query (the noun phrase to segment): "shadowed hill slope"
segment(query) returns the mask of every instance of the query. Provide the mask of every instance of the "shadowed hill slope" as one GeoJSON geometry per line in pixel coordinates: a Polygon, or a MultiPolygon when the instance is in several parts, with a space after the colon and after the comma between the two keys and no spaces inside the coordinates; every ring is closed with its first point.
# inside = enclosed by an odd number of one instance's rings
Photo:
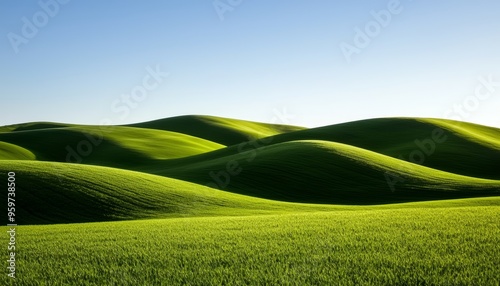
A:
{"type": "Polygon", "coordinates": [[[500,195],[500,181],[481,179],[457,175],[421,166],[363,149],[343,144],[325,141],[293,141],[272,145],[221,157],[223,150],[196,156],[199,160],[188,158],[182,164],[166,166],[160,162],[145,167],[143,171],[207,185],[242,194],[270,199],[300,202],[323,203],[366,204],[387,203],[495,195],[500,195]]]}
{"type": "Polygon", "coordinates": [[[17,124],[5,126],[0,127],[0,133],[5,132],[27,131],[34,130],[45,129],[56,128],[69,127],[76,126],[78,125],[70,124],[57,123],[49,122],[33,122],[29,123],[17,124]]]}
{"type": "Polygon", "coordinates": [[[111,168],[75,164],[27,161],[2,160],[0,164],[0,174],[6,178],[8,172],[16,172],[16,213],[17,223],[25,224],[68,223],[176,217],[261,214],[282,212],[334,210],[333,206],[323,206],[277,202],[234,194],[174,179],[111,168]]]}
{"type": "Polygon", "coordinates": [[[296,140],[322,140],[343,143],[369,150],[414,163],[449,172],[475,177],[493,179],[500,179],[500,173],[497,169],[500,165],[500,129],[463,122],[442,119],[408,118],[380,118],[351,122],[281,134],[267,138],[268,144],[273,144],[296,140]]]}
{"type": "Polygon", "coordinates": [[[261,138],[270,136],[304,129],[303,127],[292,126],[288,125],[270,124],[218,117],[197,115],[188,115],[163,119],[148,122],[129,125],[135,127],[173,131],[191,135],[197,137],[202,138],[228,146],[247,141],[250,139],[261,138]]]}
{"type": "MultiPolygon", "coordinates": [[[[30,161],[2,160],[0,164],[0,174],[6,178],[8,172],[16,172],[16,216],[18,224],[74,223],[157,218],[202,216],[232,216],[280,213],[310,212],[344,210],[357,210],[359,206],[338,206],[320,204],[288,203],[262,199],[230,193],[179,180],[136,172],[104,167],[73,164],[30,161]]],[[[434,181],[426,190],[422,188],[412,194],[401,192],[407,199],[411,195],[417,200],[425,199],[425,193],[434,195],[426,198],[442,198],[476,196],[483,192],[488,195],[494,194],[491,190],[498,182],[475,180],[463,182],[461,178],[450,177],[448,182],[441,181],[445,176],[438,175],[417,180],[423,181],[427,180],[434,181]],[[476,190],[461,194],[460,187],[473,186],[476,190]],[[443,187],[436,191],[435,187],[443,187]]],[[[281,196],[284,192],[297,197],[318,194],[313,188],[318,187],[322,190],[336,179],[327,177],[319,182],[314,182],[296,194],[297,173],[291,173],[281,181],[274,176],[274,181],[282,183],[281,187],[276,183],[271,187],[277,187],[275,197],[281,196]]],[[[383,191],[379,190],[362,188],[349,194],[338,185],[334,185],[321,196],[324,202],[343,197],[353,202],[363,201],[370,204],[381,200],[367,201],[377,197],[376,192],[383,198],[387,198],[383,191]]],[[[438,202],[387,205],[383,206],[368,206],[364,208],[392,208],[435,207],[469,205],[499,205],[499,197],[488,199],[484,198],[438,202]]],[[[368,174],[364,178],[373,182],[373,178],[368,174]]],[[[257,172],[254,170],[245,168],[243,172],[257,172]]],[[[305,181],[301,181],[300,186],[306,186],[305,181]]],[[[262,182],[267,178],[263,178],[258,181],[262,182]]],[[[345,185],[347,181],[339,183],[345,185]]]]}
{"type": "MultiPolygon", "coordinates": [[[[154,163],[150,166],[160,166],[163,170],[201,163],[219,158],[228,158],[242,154],[252,157],[258,152],[261,147],[299,140],[318,140],[341,143],[365,149],[405,161],[435,169],[471,177],[499,180],[500,176],[498,169],[500,165],[500,129],[461,122],[436,119],[391,118],[372,119],[291,132],[245,142],[222,149],[194,156],[154,163]]],[[[147,171],[151,169],[145,166],[138,169],[147,171]]]]}
{"type": "MultiPolygon", "coordinates": [[[[52,128],[0,133],[0,141],[8,142],[33,152],[38,160],[65,162],[74,162],[99,165],[122,167],[132,166],[136,164],[147,162],[153,159],[169,159],[190,156],[218,149],[225,147],[220,144],[188,135],[175,132],[117,126],[102,127],[98,126],[76,126],[74,127],[52,128]]],[[[0,153],[0,159],[6,159],[7,155],[0,153]]],[[[15,154],[7,158],[16,160],[15,154]]]]}

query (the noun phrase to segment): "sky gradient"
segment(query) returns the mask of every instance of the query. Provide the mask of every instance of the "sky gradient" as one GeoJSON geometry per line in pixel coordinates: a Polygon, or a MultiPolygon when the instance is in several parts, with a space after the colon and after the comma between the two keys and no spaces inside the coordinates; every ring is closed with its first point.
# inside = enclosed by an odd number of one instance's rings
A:
{"type": "Polygon", "coordinates": [[[188,114],[204,114],[258,121],[292,124],[313,127],[375,117],[407,116],[449,118],[500,127],[500,32],[500,1],[342,1],[246,0],[194,1],[179,0],[167,1],[90,1],[65,0],[17,1],[0,1],[0,64],[1,108],[0,125],[37,121],[49,121],[84,124],[123,124],[188,114]]]}

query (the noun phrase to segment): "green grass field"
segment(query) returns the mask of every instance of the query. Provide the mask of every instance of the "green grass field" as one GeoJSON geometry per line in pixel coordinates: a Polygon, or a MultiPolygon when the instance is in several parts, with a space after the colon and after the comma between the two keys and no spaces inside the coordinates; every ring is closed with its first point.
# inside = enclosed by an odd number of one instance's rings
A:
{"type": "MultiPolygon", "coordinates": [[[[451,207],[447,206],[427,208],[425,204],[414,208],[358,210],[235,217],[210,217],[76,224],[68,224],[19,227],[19,284],[30,285],[35,281],[51,281],[37,285],[422,285],[497,285],[500,278],[498,267],[500,252],[500,200],[494,199],[491,206],[451,207]]],[[[8,285],[5,274],[1,279],[8,285]]]]}
{"type": "MultiPolygon", "coordinates": [[[[16,172],[17,285],[499,285],[500,256],[500,129],[467,123],[439,119],[405,118],[372,119],[310,129],[295,126],[275,125],[208,116],[182,116],[126,126],[91,126],[51,123],[30,123],[0,127],[0,173],[5,182],[9,172],[16,172]]],[[[0,279],[4,285],[16,285],[6,272],[0,279]]],[[[7,247],[9,235],[4,235],[0,242],[7,247]]]]}

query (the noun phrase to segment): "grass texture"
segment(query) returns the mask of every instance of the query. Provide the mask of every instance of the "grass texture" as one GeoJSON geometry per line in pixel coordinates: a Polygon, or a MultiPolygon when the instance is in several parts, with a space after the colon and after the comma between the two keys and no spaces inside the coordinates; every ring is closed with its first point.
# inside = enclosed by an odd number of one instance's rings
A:
{"type": "MultiPolygon", "coordinates": [[[[498,285],[500,277],[497,266],[500,253],[500,209],[498,205],[488,207],[480,206],[429,208],[381,209],[236,217],[215,217],[114,222],[42,226],[23,226],[18,229],[22,242],[19,247],[19,276],[18,285],[405,285],[498,285]]],[[[5,275],[1,279],[8,285],[5,275]]]]}

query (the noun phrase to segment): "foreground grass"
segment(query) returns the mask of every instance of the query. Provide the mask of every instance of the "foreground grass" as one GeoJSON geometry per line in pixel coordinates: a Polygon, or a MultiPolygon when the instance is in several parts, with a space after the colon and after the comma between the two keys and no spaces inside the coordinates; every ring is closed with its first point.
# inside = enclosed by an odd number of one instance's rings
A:
{"type": "MultiPolygon", "coordinates": [[[[500,262],[500,206],[484,206],[428,208],[421,202],[421,208],[362,210],[241,217],[222,217],[174,219],[18,227],[18,285],[404,285],[498,285],[500,277],[497,267],[500,262]]],[[[9,285],[8,277],[4,274],[0,280],[3,285],[9,285]]]]}

